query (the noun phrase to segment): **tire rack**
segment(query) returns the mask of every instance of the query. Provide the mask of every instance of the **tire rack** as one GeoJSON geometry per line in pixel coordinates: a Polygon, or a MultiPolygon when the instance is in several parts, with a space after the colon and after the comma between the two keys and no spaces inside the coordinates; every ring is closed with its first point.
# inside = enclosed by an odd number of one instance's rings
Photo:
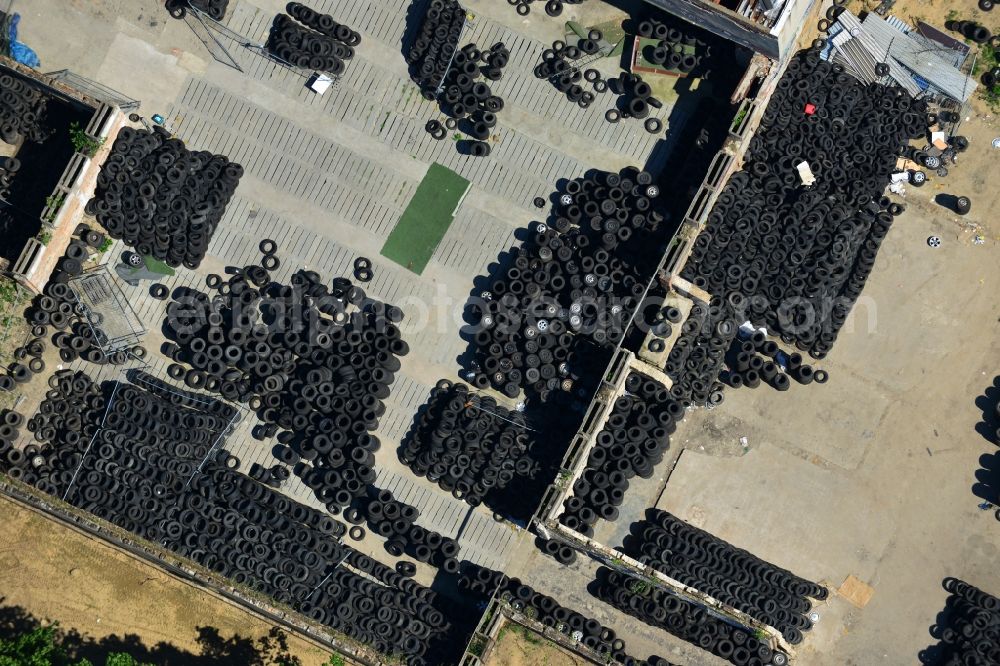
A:
{"type": "Polygon", "coordinates": [[[93,335],[93,340],[105,355],[109,356],[121,350],[125,350],[139,343],[148,331],[142,325],[140,319],[119,285],[108,273],[106,263],[86,272],[70,281],[70,288],[79,303],[85,306],[84,317],[93,335]],[[100,324],[109,321],[109,314],[120,324],[113,327],[114,337],[108,337],[108,332],[100,324]],[[100,314],[103,321],[96,324],[94,314],[100,314]],[[108,304],[104,309],[97,306],[108,304]]]}
{"type": "MultiPolygon", "coordinates": [[[[186,9],[189,15],[194,16],[211,38],[214,43],[224,52],[229,62],[219,61],[243,73],[246,73],[227,48],[211,33],[216,32],[242,47],[306,80],[310,79],[313,75],[304,73],[301,69],[271,53],[266,47],[266,41],[260,43],[233,30],[224,24],[213,19],[200,10],[188,5],[186,9]]],[[[333,76],[328,73],[323,73],[331,79],[331,89],[337,89],[342,75],[333,76]]],[[[193,31],[197,34],[197,29],[189,22],[193,31]]],[[[211,52],[211,47],[206,43],[211,52]]]]}
{"type": "Polygon", "coordinates": [[[438,84],[435,89],[435,95],[441,95],[444,91],[444,84],[451,70],[456,53],[461,49],[460,45],[466,33],[467,29],[471,27],[472,22],[469,18],[468,12],[464,9],[466,17],[463,21],[462,28],[460,32],[453,52],[438,84]]]}

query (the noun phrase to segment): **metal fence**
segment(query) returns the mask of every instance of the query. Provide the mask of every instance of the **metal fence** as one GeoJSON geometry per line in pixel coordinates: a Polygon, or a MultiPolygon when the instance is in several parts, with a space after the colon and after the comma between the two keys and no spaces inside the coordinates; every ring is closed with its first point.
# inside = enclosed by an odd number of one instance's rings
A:
{"type": "Polygon", "coordinates": [[[141,102],[100,83],[79,75],[67,69],[63,69],[45,74],[49,77],[79,91],[84,93],[93,98],[126,111],[133,110],[139,108],[141,102]]]}

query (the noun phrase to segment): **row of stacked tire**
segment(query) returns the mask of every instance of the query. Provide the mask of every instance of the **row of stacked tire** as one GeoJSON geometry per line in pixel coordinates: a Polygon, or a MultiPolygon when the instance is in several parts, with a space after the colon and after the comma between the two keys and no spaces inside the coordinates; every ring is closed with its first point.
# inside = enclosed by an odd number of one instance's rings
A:
{"type": "Polygon", "coordinates": [[[674,382],[670,390],[672,396],[686,406],[696,405],[719,404],[723,399],[723,384],[718,380],[727,354],[738,332],[739,320],[734,302],[741,304],[737,296],[725,301],[721,296],[713,296],[709,304],[695,304],[681,327],[681,333],[667,357],[665,372],[674,382]]]}
{"type": "Polygon", "coordinates": [[[761,127],[749,143],[745,167],[729,180],[696,243],[682,276],[716,296],[740,295],[749,305],[750,320],[820,359],[830,351],[854,301],[858,298],[871,271],[878,249],[894,218],[882,199],[901,147],[910,139],[923,136],[928,125],[927,101],[913,99],[901,88],[862,84],[845,73],[842,67],[822,61],[815,49],[795,54],[763,115],[761,127]],[[806,160],[816,177],[816,184],[804,190],[796,166],[806,160]]]}
{"type": "Polygon", "coordinates": [[[0,141],[13,145],[24,139],[36,143],[43,143],[54,131],[46,126],[47,107],[49,99],[46,94],[30,85],[20,78],[3,72],[0,76],[0,141]]]}
{"type": "Polygon", "coordinates": [[[63,371],[52,376],[52,390],[26,425],[38,442],[0,457],[5,473],[96,515],[231,579],[236,585],[261,592],[317,621],[387,653],[404,654],[408,664],[423,664],[428,644],[449,628],[444,615],[433,606],[436,593],[338,542],[346,527],[323,513],[298,503],[237,472],[240,462],[219,445],[238,413],[222,402],[179,390],[145,373],[132,371],[128,383],[94,383],[86,374],[63,371]]]}
{"type": "Polygon", "coordinates": [[[703,607],[653,587],[646,581],[631,577],[606,567],[600,567],[592,592],[595,597],[651,626],[663,629],[674,635],[718,656],[737,666],[785,666],[788,662],[787,654],[779,650],[774,650],[744,629],[729,624],[703,607]]]}
{"type": "Polygon", "coordinates": [[[297,2],[290,2],[287,7],[287,14],[279,13],[275,17],[265,46],[270,53],[283,61],[296,66],[329,73],[335,76],[342,75],[346,68],[346,61],[352,60],[355,54],[354,48],[361,43],[361,35],[348,26],[339,23],[330,15],[320,13],[297,2]]]}
{"type": "Polygon", "coordinates": [[[552,597],[539,593],[516,578],[511,578],[500,572],[465,561],[461,568],[461,574],[457,583],[460,590],[483,600],[488,599],[495,594],[498,600],[533,620],[573,638],[611,662],[626,664],[630,666],[671,666],[667,660],[658,656],[652,656],[645,660],[639,660],[627,654],[625,641],[618,637],[613,629],[605,626],[596,620],[561,605],[552,597]]]}
{"type": "Polygon", "coordinates": [[[984,665],[1000,663],[1000,599],[966,582],[953,578],[944,580],[944,587],[949,593],[945,608],[939,620],[931,631],[940,642],[926,651],[920,663],[932,663],[944,666],[984,665]]]}
{"type": "Polygon", "coordinates": [[[427,563],[448,573],[457,573],[459,569],[458,557],[460,548],[458,542],[435,531],[427,529],[415,523],[420,514],[417,508],[395,499],[390,491],[368,486],[368,495],[343,513],[345,520],[353,524],[350,535],[358,541],[364,536],[360,524],[365,521],[372,532],[384,538],[384,548],[392,557],[399,557],[405,554],[423,563],[427,563]]]}
{"type": "Polygon", "coordinates": [[[512,248],[510,260],[501,257],[501,273],[493,276],[471,305],[477,330],[472,341],[475,388],[493,387],[512,398],[522,390],[544,402],[556,396],[569,396],[576,390],[578,377],[587,374],[588,359],[600,358],[604,350],[618,343],[645,291],[653,256],[659,248],[654,233],[663,217],[653,209],[659,193],[650,174],[631,167],[614,174],[601,172],[567,182],[553,209],[553,227],[534,222],[529,238],[518,248],[512,248]]]}
{"type": "Polygon", "coordinates": [[[673,21],[669,24],[656,20],[644,20],[639,23],[637,31],[640,37],[658,40],[657,45],[646,49],[643,56],[649,61],[659,65],[670,71],[674,71],[690,76],[706,77],[710,71],[710,60],[712,56],[712,49],[709,34],[683,21],[673,21]]]}
{"type": "MultiPolygon", "coordinates": [[[[425,98],[429,100],[434,99],[441,84],[449,70],[449,66],[456,53],[466,19],[466,12],[456,0],[431,0],[424,15],[420,20],[420,27],[405,56],[410,69],[411,77],[420,88],[425,98]]],[[[414,3],[411,7],[411,11],[417,11],[419,3],[414,3]]]]}
{"type": "Polygon", "coordinates": [[[613,521],[618,518],[618,508],[623,502],[631,477],[650,478],[669,446],[669,437],[675,430],[684,413],[683,405],[672,399],[669,391],[656,381],[634,372],[625,379],[625,394],[616,399],[604,427],[596,436],[595,445],[589,454],[583,475],[573,484],[573,493],[565,502],[565,510],[559,519],[562,524],[587,536],[593,536],[593,526],[598,519],[613,521]]]}
{"type": "Polygon", "coordinates": [[[503,490],[517,476],[534,478],[539,464],[531,456],[532,440],[529,436],[523,415],[506,409],[490,397],[477,395],[464,384],[440,380],[432,391],[425,408],[418,413],[413,428],[399,448],[399,459],[418,476],[425,476],[455,497],[475,507],[484,501],[490,504],[490,494],[503,490]]]}
{"type": "Polygon", "coordinates": [[[811,629],[812,623],[808,616],[812,604],[808,598],[824,600],[828,593],[825,588],[777,567],[702,530],[693,526],[665,511],[649,509],[645,520],[635,523],[625,543],[626,552],[644,564],[651,566],[670,577],[711,596],[731,607],[735,608],[780,631],[790,644],[799,644],[803,638],[802,632],[811,629]]]}
{"type": "Polygon", "coordinates": [[[213,234],[243,174],[243,168],[224,157],[203,151],[189,151],[182,140],[173,137],[163,128],[157,126],[149,131],[125,127],[121,129],[98,176],[96,196],[87,203],[86,212],[95,217],[112,238],[123,240],[140,254],[156,257],[173,267],[182,266],[195,270],[204,258],[213,234]]]}
{"type": "Polygon", "coordinates": [[[172,378],[184,381],[189,387],[221,394],[227,400],[248,403],[260,419],[264,437],[278,435],[277,457],[293,466],[293,471],[331,511],[338,512],[366,494],[366,488],[375,480],[374,455],[381,443],[374,435],[400,361],[410,351],[398,328],[403,311],[368,298],[362,289],[346,278],[335,278],[328,287],[314,271],[297,271],[288,285],[273,279],[265,264],[275,270],[280,266],[275,242],[267,239],[261,243],[262,263],[231,269],[226,280],[211,274],[205,282],[218,293],[213,297],[199,290],[178,290],[167,307],[166,332],[174,342],[165,349],[174,363],[166,370],[172,378]]]}

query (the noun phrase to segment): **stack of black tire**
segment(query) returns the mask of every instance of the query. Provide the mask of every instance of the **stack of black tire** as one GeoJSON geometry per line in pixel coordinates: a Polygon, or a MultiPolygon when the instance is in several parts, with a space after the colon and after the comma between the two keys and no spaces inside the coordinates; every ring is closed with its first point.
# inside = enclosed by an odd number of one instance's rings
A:
{"type": "Polygon", "coordinates": [[[630,166],[619,173],[598,172],[585,178],[568,181],[554,208],[554,227],[536,223],[523,246],[511,250],[512,259],[500,275],[494,275],[473,306],[478,330],[473,338],[475,388],[492,386],[512,398],[521,390],[544,401],[554,395],[571,393],[594,350],[612,347],[623,338],[625,328],[645,291],[656,253],[662,249],[655,232],[663,218],[654,208],[659,192],[650,175],[630,166]],[[592,343],[589,350],[579,340],[592,343]]]}
{"type": "Polygon", "coordinates": [[[351,60],[355,54],[354,47],[361,43],[361,35],[349,27],[338,23],[329,15],[319,13],[306,6],[293,2],[287,6],[288,14],[278,14],[274,18],[266,47],[271,54],[292,65],[330,73],[335,76],[341,75],[346,69],[345,61],[351,60]]]}
{"type": "Polygon", "coordinates": [[[10,453],[17,450],[15,446],[20,437],[20,429],[23,425],[24,419],[22,415],[12,410],[4,409],[0,414],[0,467],[8,468],[20,462],[23,458],[23,452],[10,453]]]}
{"type": "Polygon", "coordinates": [[[182,265],[193,270],[200,265],[216,227],[243,174],[243,168],[224,157],[201,151],[189,151],[183,142],[157,126],[151,131],[122,128],[98,176],[96,196],[87,204],[86,212],[94,216],[112,238],[122,239],[140,254],[153,256],[174,267],[182,265]]]}
{"type": "Polygon", "coordinates": [[[720,657],[737,666],[785,666],[788,662],[787,654],[772,649],[757,639],[751,631],[728,624],[702,606],[694,604],[650,585],[647,581],[631,577],[602,566],[598,571],[593,593],[595,597],[652,626],[664,629],[672,634],[720,657]]]}
{"type": "MultiPolygon", "coordinates": [[[[480,51],[475,44],[469,44],[455,52],[453,62],[443,82],[438,100],[445,114],[455,120],[466,119],[464,123],[456,126],[464,130],[471,140],[461,143],[458,148],[469,155],[480,157],[489,156],[491,149],[488,140],[497,123],[497,114],[504,106],[503,99],[494,94],[489,84],[478,80],[481,75],[492,81],[499,80],[509,58],[509,51],[502,42],[497,42],[488,50],[480,51]]],[[[435,121],[430,121],[426,128],[436,139],[441,140],[446,136],[446,129],[435,121]]]]}
{"type": "Polygon", "coordinates": [[[741,295],[748,304],[749,319],[818,359],[827,355],[872,269],[880,245],[894,219],[882,197],[901,149],[908,140],[924,136],[928,125],[927,100],[913,100],[903,89],[863,84],[844,73],[843,67],[822,61],[815,49],[799,53],[792,59],[763,116],[760,129],[750,141],[744,169],[729,180],[696,243],[682,275],[715,296],[741,295]],[[817,179],[814,187],[804,188],[795,165],[807,161],[817,179]]]}
{"type": "Polygon", "coordinates": [[[0,140],[8,144],[15,144],[23,138],[36,143],[43,143],[55,131],[46,127],[46,121],[48,98],[46,94],[30,85],[20,78],[6,73],[0,75],[0,140]]]}
{"type": "Polygon", "coordinates": [[[626,541],[626,551],[640,561],[683,583],[710,595],[729,606],[739,609],[767,625],[778,629],[789,643],[795,645],[803,640],[802,632],[811,629],[812,623],[807,616],[812,606],[809,597],[823,601],[827,596],[826,589],[765,561],[677,518],[668,512],[649,509],[646,520],[633,524],[633,533],[626,541]]]}
{"type": "Polygon", "coordinates": [[[659,40],[658,46],[647,48],[646,59],[661,66],[670,71],[674,71],[690,76],[706,77],[710,70],[709,62],[712,56],[712,47],[707,41],[711,39],[707,33],[683,21],[675,21],[668,24],[658,20],[644,20],[638,24],[638,33],[640,37],[659,40]]]}
{"type": "Polygon", "coordinates": [[[374,435],[400,361],[409,350],[396,324],[404,317],[400,310],[369,298],[347,278],[336,278],[328,288],[314,271],[298,271],[287,285],[273,280],[266,266],[275,270],[280,264],[273,240],[262,241],[262,263],[231,270],[228,281],[211,274],[205,281],[219,293],[214,297],[196,290],[178,290],[167,308],[166,331],[176,344],[165,349],[174,362],[166,371],[172,378],[184,381],[188,387],[219,393],[227,400],[248,403],[261,421],[264,438],[279,434],[275,452],[332,512],[348,506],[375,480],[374,455],[381,443],[374,435]]]}
{"type": "Polygon", "coordinates": [[[457,573],[459,568],[457,557],[460,549],[457,541],[415,524],[420,514],[417,508],[394,499],[390,491],[370,487],[369,491],[370,497],[367,502],[360,502],[358,508],[351,508],[344,512],[345,519],[355,524],[365,520],[372,532],[386,539],[384,549],[395,558],[406,554],[421,562],[428,563],[449,573],[457,573]]]}
{"type": "Polygon", "coordinates": [[[466,12],[456,0],[431,0],[423,19],[418,33],[406,54],[406,60],[410,67],[411,78],[420,88],[426,99],[434,99],[440,85],[448,71],[448,67],[456,53],[466,17],[466,12]]]}
{"type": "Polygon", "coordinates": [[[345,525],[314,509],[304,506],[237,472],[240,462],[219,446],[237,412],[223,402],[181,390],[142,372],[129,372],[130,383],[96,385],[84,374],[65,371],[51,377],[52,390],[26,425],[40,444],[27,446],[12,458],[9,450],[1,460],[5,473],[60,498],[65,493],[70,503],[192,560],[243,587],[258,591],[356,639],[372,644],[384,653],[404,653],[411,663],[421,664],[429,641],[448,627],[442,614],[431,606],[435,594],[338,542],[345,525]]]}
{"type": "Polygon", "coordinates": [[[669,391],[656,381],[633,372],[626,378],[624,395],[616,400],[604,428],[596,436],[596,445],[590,453],[584,473],[573,485],[573,494],[565,501],[565,511],[560,517],[560,522],[570,528],[588,536],[593,536],[593,526],[598,519],[613,521],[618,518],[618,507],[622,504],[631,477],[650,478],[669,446],[669,436],[676,430],[677,422],[683,418],[684,410],[680,403],[672,399],[669,391]]]}
{"type": "Polygon", "coordinates": [[[763,382],[780,391],[789,390],[792,379],[801,384],[824,383],[828,380],[828,373],[824,370],[815,370],[812,365],[805,363],[801,354],[796,352],[787,355],[779,349],[777,343],[767,340],[764,333],[758,331],[749,339],[731,346],[726,362],[729,369],[724,378],[725,383],[732,388],[748,387],[756,388],[763,382]]]}
{"type": "Polygon", "coordinates": [[[723,385],[719,378],[727,353],[736,337],[739,325],[738,308],[733,304],[740,305],[737,294],[727,301],[717,295],[707,304],[696,303],[682,326],[681,333],[670,352],[665,365],[665,372],[674,382],[670,391],[673,397],[681,402],[684,406],[718,404],[723,400],[723,385]]]}
{"type": "Polygon", "coordinates": [[[948,30],[962,34],[965,38],[978,44],[985,44],[989,41],[994,48],[1000,46],[1000,40],[995,43],[991,42],[994,36],[988,28],[978,22],[969,20],[950,20],[945,22],[945,26],[948,30]]]}
{"type": "Polygon", "coordinates": [[[552,48],[544,50],[541,55],[541,61],[534,69],[534,76],[539,79],[548,79],[556,89],[565,94],[568,100],[583,108],[587,108],[597,99],[593,92],[584,90],[580,83],[583,78],[583,74],[574,62],[584,57],[596,54],[600,49],[598,42],[604,37],[599,30],[594,30],[585,38],[579,39],[576,45],[568,45],[560,40],[553,42],[552,48]]]}
{"type": "Polygon", "coordinates": [[[956,666],[970,664],[983,665],[1000,663],[1000,599],[966,582],[953,578],[946,578],[943,587],[950,593],[945,608],[932,632],[940,641],[937,645],[927,650],[920,662],[956,666]]]}
{"type": "Polygon", "coordinates": [[[413,429],[400,447],[399,458],[418,476],[425,476],[446,491],[474,506],[486,500],[491,492],[502,490],[517,476],[533,478],[538,465],[530,456],[532,442],[526,430],[523,414],[507,410],[491,398],[470,392],[465,384],[440,380],[432,391],[426,406],[418,415],[413,429]]]}
{"type": "MultiPolygon", "coordinates": [[[[565,5],[569,5],[582,4],[583,0],[539,0],[544,2],[544,9],[547,15],[554,18],[561,15],[565,5]]],[[[537,0],[508,0],[509,4],[514,5],[517,13],[522,16],[530,15],[530,7],[537,0]]]]}
{"type": "Polygon", "coordinates": [[[459,578],[457,583],[459,590],[484,600],[496,595],[501,602],[508,604],[515,610],[547,627],[553,628],[570,637],[577,631],[582,635],[578,640],[586,647],[604,656],[608,661],[633,666],[670,666],[670,662],[660,657],[653,656],[646,660],[639,660],[627,654],[625,643],[612,628],[604,626],[596,620],[561,605],[553,598],[535,591],[531,586],[524,584],[517,578],[510,578],[503,573],[463,560],[459,578]]]}

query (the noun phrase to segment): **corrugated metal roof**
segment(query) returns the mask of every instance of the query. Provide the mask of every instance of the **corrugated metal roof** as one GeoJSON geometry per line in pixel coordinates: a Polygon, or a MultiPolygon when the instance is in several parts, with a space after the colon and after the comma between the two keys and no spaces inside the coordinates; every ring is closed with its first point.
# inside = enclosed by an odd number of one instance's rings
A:
{"type": "Polygon", "coordinates": [[[891,77],[914,96],[920,92],[926,83],[950,97],[965,102],[979,85],[955,67],[934,48],[929,48],[926,42],[917,41],[894,27],[874,13],[868,13],[863,23],[852,12],[845,11],[837,18],[847,32],[868,51],[875,61],[888,63],[891,77]],[[919,85],[914,77],[921,79],[919,85]]]}
{"type": "Polygon", "coordinates": [[[895,29],[905,34],[909,35],[911,32],[911,27],[903,21],[892,15],[891,15],[886,18],[886,23],[895,29]]]}
{"type": "MultiPolygon", "coordinates": [[[[913,97],[917,95],[922,91],[912,77],[895,59],[889,56],[889,50],[896,40],[891,35],[889,39],[880,39],[870,33],[857,17],[847,10],[840,14],[838,21],[853,38],[850,42],[855,42],[864,49],[873,61],[888,64],[890,76],[913,97]]],[[[898,36],[900,42],[908,38],[904,35],[893,31],[892,35],[898,36]]]]}

